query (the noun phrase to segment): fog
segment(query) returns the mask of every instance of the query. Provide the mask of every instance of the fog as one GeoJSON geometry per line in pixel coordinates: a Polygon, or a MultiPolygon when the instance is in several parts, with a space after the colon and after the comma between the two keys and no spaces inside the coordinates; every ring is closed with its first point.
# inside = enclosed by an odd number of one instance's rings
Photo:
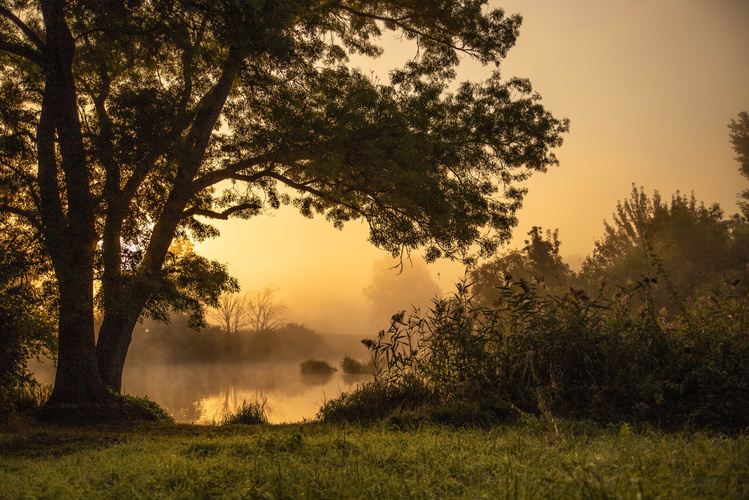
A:
{"type": "Polygon", "coordinates": [[[326,400],[336,397],[343,391],[351,391],[357,384],[369,380],[371,376],[341,374],[340,369],[328,377],[316,377],[299,374],[299,363],[287,362],[270,363],[259,362],[255,363],[184,363],[144,365],[127,369],[123,378],[123,392],[133,395],[146,395],[166,409],[179,423],[219,424],[229,412],[233,412],[244,402],[265,402],[267,415],[271,423],[291,423],[314,419],[320,407],[326,400]]]}
{"type": "MultiPolygon", "coordinates": [[[[736,194],[744,185],[727,138],[729,120],[748,108],[749,66],[747,62],[749,3],[745,1],[704,2],[695,0],[638,1],[625,4],[615,2],[491,0],[490,5],[523,15],[520,37],[501,66],[502,76],[528,78],[542,97],[544,106],[557,116],[571,119],[571,130],[556,153],[561,165],[534,176],[523,185],[529,189],[510,248],[520,248],[530,227],[559,228],[564,260],[576,271],[604,231],[603,221],[611,216],[617,201],[628,197],[632,183],[668,196],[677,191],[691,193],[706,204],[719,203],[728,214],[736,212],[736,194]]],[[[293,319],[319,331],[373,335],[382,325],[372,324],[365,289],[370,284],[374,263],[388,255],[369,244],[366,224],[352,221],[339,231],[323,218],[306,219],[290,206],[246,221],[218,221],[221,237],[195,245],[200,254],[227,264],[245,290],[258,290],[269,284],[278,287],[293,319]]],[[[377,59],[354,58],[351,63],[387,82],[389,71],[417,53],[406,41],[384,37],[385,54],[377,59]]],[[[460,264],[441,261],[427,266],[431,278],[446,293],[465,272],[460,264]]],[[[479,81],[492,70],[467,60],[460,65],[458,79],[479,81]]]]}
{"type": "Polygon", "coordinates": [[[187,329],[186,317],[174,314],[170,325],[166,325],[147,320],[136,328],[124,372],[122,389],[124,393],[139,396],[146,395],[166,409],[178,422],[207,424],[221,422],[228,412],[233,412],[244,402],[265,402],[268,416],[272,423],[297,422],[314,419],[323,402],[355,388],[357,384],[371,379],[371,375],[350,375],[342,372],[341,362],[345,356],[365,362],[369,355],[358,337],[350,335],[322,334],[304,326],[292,323],[271,331],[256,332],[243,330],[231,335],[214,326],[198,331],[187,329]],[[310,359],[323,360],[337,370],[326,376],[309,376],[300,374],[300,363],[310,359]]]}
{"type": "MultiPolygon", "coordinates": [[[[206,424],[217,423],[244,402],[265,402],[270,423],[297,422],[314,419],[321,405],[360,384],[372,379],[372,375],[344,374],[340,363],[347,356],[364,363],[369,360],[369,353],[360,340],[374,337],[379,330],[388,328],[391,316],[398,311],[418,307],[425,310],[442,291],[431,269],[418,257],[401,261],[382,254],[367,270],[366,286],[352,289],[348,303],[335,297],[342,292],[333,282],[321,284],[319,293],[315,296],[286,295],[282,287],[277,288],[274,299],[287,305],[283,327],[267,332],[241,331],[230,336],[216,324],[197,331],[189,329],[186,315],[172,314],[170,323],[166,324],[147,319],[136,326],[124,370],[122,387],[123,393],[147,397],[164,407],[178,422],[206,424]],[[327,361],[336,371],[328,376],[310,376],[300,374],[300,363],[310,359],[327,361]]],[[[47,361],[43,363],[30,362],[30,367],[40,382],[51,384],[54,379],[54,367],[47,361]]]]}
{"type": "MultiPolygon", "coordinates": [[[[629,4],[508,0],[491,4],[524,16],[517,46],[511,50],[501,69],[504,77],[529,78],[551,112],[571,119],[571,131],[557,154],[561,167],[533,177],[526,185],[528,192],[511,247],[518,248],[530,227],[559,228],[564,259],[575,271],[603,232],[603,220],[610,218],[617,201],[627,197],[633,183],[669,196],[679,190],[709,204],[718,202],[728,214],[736,212],[736,193],[745,187],[727,138],[727,122],[748,107],[749,67],[746,63],[748,2],[700,2],[695,0],[637,1],[629,4]]],[[[427,308],[433,295],[449,293],[465,271],[460,264],[443,260],[426,266],[416,252],[399,273],[393,260],[369,243],[366,224],[353,222],[339,230],[323,219],[305,219],[289,206],[248,220],[218,221],[221,237],[196,244],[196,252],[226,264],[246,292],[272,285],[288,308],[286,320],[303,326],[319,335],[312,344],[298,344],[294,352],[275,353],[274,363],[253,354],[241,359],[196,361],[184,350],[163,351],[152,342],[154,332],[145,324],[135,333],[133,350],[124,371],[123,390],[134,395],[146,395],[167,408],[180,421],[210,422],[243,400],[268,400],[272,422],[312,419],[319,404],[358,382],[337,372],[321,383],[301,377],[298,363],[315,355],[338,367],[344,354],[360,359],[368,355],[359,341],[387,328],[389,315],[412,306],[427,308]]],[[[391,40],[385,40],[386,56],[363,64],[382,79],[409,54],[391,40]]],[[[475,64],[462,65],[459,80],[480,80],[489,70],[475,64]]],[[[187,331],[176,319],[165,339],[187,331]]],[[[193,340],[213,334],[208,331],[183,336],[193,340]]],[[[48,370],[41,376],[51,382],[48,370]]]]}

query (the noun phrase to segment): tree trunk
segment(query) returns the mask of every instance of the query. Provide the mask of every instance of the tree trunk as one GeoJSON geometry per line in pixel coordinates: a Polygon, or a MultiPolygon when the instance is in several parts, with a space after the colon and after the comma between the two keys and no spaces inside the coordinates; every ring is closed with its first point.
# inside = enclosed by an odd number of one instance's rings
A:
{"type": "MultiPolygon", "coordinates": [[[[111,193],[117,190],[116,186],[110,192],[110,212],[104,235],[104,255],[106,268],[104,277],[105,317],[99,333],[96,349],[98,365],[104,384],[118,393],[121,389],[122,374],[134,327],[151,293],[150,284],[158,282],[167,253],[187,203],[195,193],[192,182],[201,164],[213,130],[238,72],[241,55],[237,50],[232,49],[224,66],[224,71],[216,84],[202,99],[184,144],[177,174],[174,179],[172,189],[154,226],[144,258],[138,269],[135,283],[145,284],[145,288],[125,283],[120,272],[120,238],[122,223],[126,214],[124,201],[112,198],[111,193]]],[[[118,177],[114,186],[119,184],[118,177]]]]}
{"type": "Polygon", "coordinates": [[[132,337],[132,333],[138,319],[141,308],[139,308],[137,314],[133,313],[126,314],[106,313],[98,337],[96,353],[100,375],[104,384],[110,389],[116,392],[121,392],[122,375],[127,354],[132,337]]]}
{"type": "Polygon", "coordinates": [[[54,417],[64,408],[85,409],[93,404],[106,403],[109,398],[98,371],[95,350],[93,304],[93,278],[94,252],[97,240],[95,228],[95,202],[90,190],[90,177],[78,113],[78,101],[72,69],[75,52],[75,42],[65,20],[65,2],[58,0],[43,0],[41,3],[46,31],[45,62],[45,84],[37,132],[39,199],[39,206],[46,248],[50,254],[60,291],[58,364],[54,389],[44,411],[54,417]]]}
{"type": "Polygon", "coordinates": [[[58,364],[53,392],[46,406],[49,411],[61,406],[85,407],[104,403],[109,399],[99,373],[95,351],[93,305],[93,278],[89,267],[90,280],[86,275],[86,269],[72,269],[65,278],[58,277],[60,284],[59,339],[58,364]]]}

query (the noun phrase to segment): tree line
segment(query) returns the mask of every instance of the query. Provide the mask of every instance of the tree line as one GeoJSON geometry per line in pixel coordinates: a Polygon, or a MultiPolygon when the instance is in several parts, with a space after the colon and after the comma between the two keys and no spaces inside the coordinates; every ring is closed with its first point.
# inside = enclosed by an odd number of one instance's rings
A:
{"type": "MultiPolygon", "coordinates": [[[[514,281],[540,284],[557,294],[579,289],[591,294],[595,293],[605,284],[622,287],[644,282],[651,286],[654,299],[675,312],[685,300],[707,299],[713,294],[731,293],[745,298],[749,293],[749,189],[738,194],[739,213],[727,216],[719,204],[707,205],[690,196],[677,192],[665,200],[658,191],[648,194],[644,189],[633,184],[630,196],[618,202],[610,220],[604,221],[604,234],[595,243],[593,250],[584,260],[579,272],[573,272],[560,255],[561,242],[558,229],[553,231],[533,226],[522,249],[509,251],[478,266],[471,275],[477,297],[483,304],[489,305],[496,296],[493,290],[497,285],[514,281]]],[[[742,112],[729,123],[729,142],[735,153],[741,175],[749,179],[749,114],[742,112]]]]}

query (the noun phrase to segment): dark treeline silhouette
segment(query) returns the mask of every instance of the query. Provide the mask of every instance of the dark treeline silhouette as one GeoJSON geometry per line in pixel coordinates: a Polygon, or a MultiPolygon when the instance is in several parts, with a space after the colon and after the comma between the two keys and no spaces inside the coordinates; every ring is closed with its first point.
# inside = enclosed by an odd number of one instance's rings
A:
{"type": "Polygon", "coordinates": [[[477,298],[483,305],[490,305],[498,296],[498,287],[511,282],[533,283],[548,291],[558,294],[577,289],[591,295],[599,293],[613,295],[620,288],[647,283],[651,298],[673,314],[690,302],[716,294],[732,293],[746,295],[749,291],[749,224],[746,218],[737,214],[727,219],[718,203],[708,206],[697,201],[694,195],[687,197],[678,192],[667,201],[656,190],[651,196],[634,186],[630,197],[618,203],[611,222],[605,222],[604,236],[596,242],[593,251],[584,261],[580,272],[573,272],[559,255],[560,241],[558,231],[546,231],[545,238],[541,228],[533,227],[523,249],[510,251],[476,268],[471,276],[477,298]]]}
{"type": "Polygon", "coordinates": [[[189,327],[187,316],[179,314],[172,314],[170,324],[147,320],[137,326],[134,335],[129,364],[213,362],[277,362],[298,361],[314,357],[334,358],[341,355],[339,350],[329,344],[324,336],[301,324],[289,323],[279,328],[259,331],[249,330],[240,330],[232,334],[228,334],[219,326],[210,326],[196,331],[189,327]]]}

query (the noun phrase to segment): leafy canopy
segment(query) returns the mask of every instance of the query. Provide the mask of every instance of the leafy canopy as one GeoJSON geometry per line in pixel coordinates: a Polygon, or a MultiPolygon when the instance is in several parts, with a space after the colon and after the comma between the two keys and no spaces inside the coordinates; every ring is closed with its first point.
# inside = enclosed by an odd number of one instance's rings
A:
{"type": "MultiPolygon", "coordinates": [[[[143,260],[156,223],[164,214],[170,197],[183,201],[175,230],[178,235],[199,239],[219,234],[206,220],[253,216],[291,202],[306,216],[322,214],[338,227],[351,219],[366,218],[373,243],[394,253],[429,244],[429,258],[460,253],[476,242],[488,253],[508,235],[524,192],[512,183],[557,162],[551,152],[568,126],[545,111],[526,80],[501,81],[498,71],[485,83],[463,83],[453,92],[448,91],[462,52],[489,64],[498,64],[517,38],[520,16],[505,17],[501,10],[486,11],[483,2],[356,2],[268,1],[224,2],[186,1],[67,2],[66,16],[76,43],[75,80],[94,193],[101,218],[111,217],[120,204],[126,213],[122,220],[123,269],[135,269],[143,260]],[[345,64],[349,53],[380,55],[375,39],[387,30],[396,30],[417,43],[419,53],[383,85],[345,64]]],[[[43,33],[41,14],[35,2],[0,2],[5,16],[1,24],[3,87],[5,141],[16,155],[11,167],[5,163],[2,175],[4,185],[23,184],[17,199],[31,221],[39,222],[32,205],[20,203],[34,196],[34,122],[41,103],[43,33]]],[[[60,195],[65,203],[65,178],[59,178],[60,195]]]]}

